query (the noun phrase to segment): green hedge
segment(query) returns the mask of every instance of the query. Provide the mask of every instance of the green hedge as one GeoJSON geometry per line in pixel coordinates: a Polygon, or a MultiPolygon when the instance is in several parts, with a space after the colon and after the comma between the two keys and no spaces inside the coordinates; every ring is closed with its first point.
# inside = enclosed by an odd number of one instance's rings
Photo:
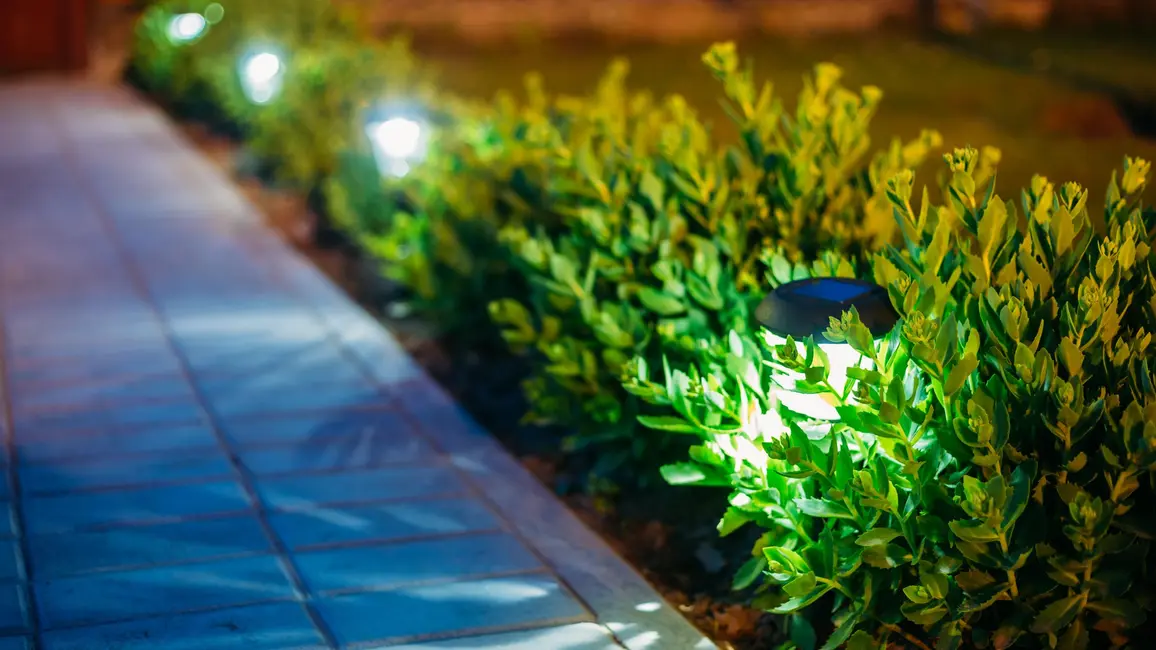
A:
{"type": "Polygon", "coordinates": [[[1091,213],[1086,189],[1036,178],[1015,204],[995,194],[996,150],[948,153],[938,188],[914,201],[914,171],[942,145],[934,131],[873,150],[867,130],[883,94],[876,88],[847,89],[834,65],[818,65],[791,107],[740,65],[733,45],[716,45],[704,57],[741,136],[735,144],[720,142],[681,97],[658,98],[626,90],[627,63],[618,61],[589,96],[555,96],[531,75],[523,92],[470,103],[443,93],[403,41],[377,43],[324,0],[222,2],[225,17],[194,42],[174,45],[163,33],[174,12],[205,10],[206,3],[158,2],[141,21],[133,66],[148,89],[177,106],[198,95],[242,127],[248,142],[292,187],[324,194],[328,216],[380,262],[383,273],[409,289],[414,308],[456,336],[491,331],[529,361],[529,417],[569,428],[568,451],[592,459],[589,489],[632,489],[655,479],[732,491],[719,533],[754,525],[764,533],[734,583],[763,608],[787,616],[795,647],[1123,648],[1151,606],[1156,410],[1151,332],[1156,331],[1155,214],[1139,204],[1149,164],[1131,158],[1110,185],[1103,213],[1091,213]],[[852,312],[833,319],[824,341],[775,339],[754,323],[753,308],[770,290],[794,279],[827,276],[870,278],[887,290],[902,321],[878,342],[852,312]],[[419,105],[430,134],[428,154],[403,178],[382,178],[366,141],[362,123],[377,102],[419,105]],[[287,65],[280,94],[268,105],[254,106],[239,91],[237,62],[255,42],[279,47],[287,65]],[[832,362],[834,342],[848,345],[855,362],[846,372],[832,362]],[[794,394],[823,405],[823,413],[803,413],[794,394]]]}

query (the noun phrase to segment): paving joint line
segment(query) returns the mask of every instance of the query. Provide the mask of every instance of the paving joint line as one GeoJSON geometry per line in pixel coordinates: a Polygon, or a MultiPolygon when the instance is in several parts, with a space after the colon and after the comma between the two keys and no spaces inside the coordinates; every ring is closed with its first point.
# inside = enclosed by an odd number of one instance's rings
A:
{"type": "Polygon", "coordinates": [[[208,405],[204,394],[196,384],[191,364],[184,351],[176,343],[176,335],[166,314],[160,309],[158,300],[150,288],[134,255],[127,249],[118,225],[108,212],[103,202],[81,172],[74,143],[67,140],[62,152],[77,179],[80,189],[91,204],[113,246],[139,294],[157,317],[167,346],[178,361],[185,379],[190,383],[222,451],[226,454],[238,475],[237,480],[245,491],[247,499],[266,536],[279,556],[279,563],[297,595],[296,602],[300,603],[327,647],[334,649],[340,648],[333,631],[321,616],[302,576],[288,550],[269,522],[254,484],[255,478],[248,474],[229,444],[208,405]]]}

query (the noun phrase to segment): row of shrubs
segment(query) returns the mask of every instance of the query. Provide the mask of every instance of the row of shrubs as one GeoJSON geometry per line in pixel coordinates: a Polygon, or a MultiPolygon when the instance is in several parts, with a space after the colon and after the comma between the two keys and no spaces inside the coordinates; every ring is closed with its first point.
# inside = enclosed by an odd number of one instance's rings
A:
{"type": "Polygon", "coordinates": [[[883,93],[877,88],[848,89],[833,65],[818,65],[791,106],[741,63],[733,45],[716,45],[704,57],[741,137],[723,143],[683,99],[628,91],[621,61],[587,97],[557,97],[531,76],[522,92],[475,103],[446,95],[403,41],[380,41],[326,0],[162,0],[148,9],[139,26],[132,68],[139,82],[164,102],[232,126],[287,185],[315,195],[330,219],[380,261],[381,272],[410,290],[415,308],[454,331],[469,332],[488,321],[533,370],[524,387],[535,419],[566,425],[570,451],[597,457],[592,476],[627,489],[654,479],[731,491],[720,535],[753,525],[763,534],[734,582],[761,608],[789,616],[792,644],[802,648],[1132,648],[1153,602],[1152,538],[1156,535],[1156,344],[1155,212],[1140,205],[1149,163],[1129,158],[1094,209],[1087,189],[1038,177],[1012,201],[996,193],[997,150],[958,149],[942,157],[938,188],[916,189],[913,172],[942,148],[935,131],[875,148],[867,134],[883,93]],[[901,321],[878,341],[852,311],[832,320],[824,341],[773,338],[754,321],[754,307],[770,290],[794,279],[826,276],[864,278],[885,288],[901,321]],[[422,107],[432,129],[427,156],[403,178],[381,177],[362,129],[365,111],[382,100],[422,107]],[[253,105],[240,93],[236,62],[255,43],[274,44],[287,65],[281,93],[268,105],[253,105]],[[218,14],[202,37],[178,45],[166,33],[171,16],[188,11],[218,14]],[[862,358],[843,378],[831,374],[829,342],[844,342],[862,358]],[[790,407],[789,392],[821,397],[835,416],[819,419],[790,407]]]}

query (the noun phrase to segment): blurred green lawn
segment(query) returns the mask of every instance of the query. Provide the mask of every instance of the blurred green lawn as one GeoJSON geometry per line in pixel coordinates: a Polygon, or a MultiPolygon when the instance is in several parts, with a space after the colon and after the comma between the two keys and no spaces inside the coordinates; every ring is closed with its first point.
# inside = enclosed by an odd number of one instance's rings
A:
{"type": "MultiPolygon", "coordinates": [[[[1048,108],[1077,100],[1077,92],[1040,74],[1013,71],[978,61],[937,46],[902,37],[885,36],[796,39],[769,36],[739,45],[741,54],[754,60],[757,75],[774,82],[777,93],[792,105],[803,75],[817,62],[830,61],[844,68],[849,86],[876,85],[883,89],[886,97],[874,123],[873,138],[881,146],[892,137],[912,138],[924,127],[939,129],[947,147],[992,145],[1003,150],[999,188],[1005,198],[1015,197],[1035,172],[1057,181],[1077,181],[1092,189],[1093,197],[1102,197],[1111,171],[1120,166],[1125,154],[1156,160],[1156,143],[1125,136],[1085,140],[1075,133],[1048,133],[1043,123],[1048,108]]],[[[686,45],[617,44],[592,40],[567,40],[495,46],[468,46],[415,38],[415,48],[438,67],[445,87],[469,96],[487,97],[500,88],[518,89],[526,72],[541,71],[548,89],[568,93],[589,91],[612,58],[625,55],[631,62],[631,85],[661,94],[680,93],[713,123],[721,138],[732,138],[734,132],[718,104],[719,89],[699,60],[709,43],[686,45]]],[[[1122,49],[1113,49],[1103,40],[1075,44],[1069,53],[1062,38],[1058,44],[1041,35],[1019,41],[1003,36],[992,42],[1006,50],[1017,47],[1026,53],[1047,43],[1052,59],[1076,62],[1092,73],[1115,75],[1117,82],[1148,84],[1139,72],[1156,67],[1122,49]]],[[[920,178],[932,182],[939,163],[920,178]]]]}

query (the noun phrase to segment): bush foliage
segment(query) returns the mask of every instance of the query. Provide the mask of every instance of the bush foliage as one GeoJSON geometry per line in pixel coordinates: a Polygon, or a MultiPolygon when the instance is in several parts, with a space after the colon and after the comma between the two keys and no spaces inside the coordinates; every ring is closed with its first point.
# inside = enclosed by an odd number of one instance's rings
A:
{"type": "Polygon", "coordinates": [[[567,425],[570,451],[590,460],[591,477],[628,489],[659,475],[674,485],[701,485],[731,491],[720,534],[755,525],[764,533],[734,583],[765,609],[787,616],[794,647],[1091,648],[1127,646],[1152,605],[1150,552],[1156,443],[1154,231],[1156,214],[1139,203],[1149,164],[1133,159],[1112,179],[1103,211],[1090,211],[1088,190],[1039,178],[1013,202],[996,194],[997,151],[957,150],[946,155],[938,189],[914,200],[915,170],[942,145],[933,131],[874,150],[868,132],[882,95],[877,88],[848,89],[832,64],[817,65],[792,107],[742,65],[732,44],[713,47],[704,57],[741,137],[723,143],[683,99],[628,91],[626,62],[616,62],[589,96],[554,96],[532,75],[519,95],[504,93],[489,102],[467,102],[440,92],[403,41],[376,42],[326,0],[238,0],[222,3],[225,17],[194,42],[175,45],[163,33],[174,12],[204,11],[208,3],[165,0],[150,8],[140,23],[133,65],[142,84],[175,106],[199,97],[241,126],[251,147],[296,188],[323,194],[328,215],[381,264],[382,272],[408,289],[414,308],[458,335],[493,330],[529,362],[529,418],[567,425]],[[834,316],[823,341],[772,338],[752,317],[764,294],[793,279],[825,276],[867,278],[886,288],[901,321],[887,336],[875,341],[854,311],[834,316]],[[382,178],[365,141],[364,120],[379,102],[417,105],[432,133],[425,158],[402,178],[382,178]],[[279,48],[288,66],[280,96],[256,107],[240,94],[236,63],[256,42],[279,48]],[[823,409],[800,409],[799,396],[823,409]]]}

